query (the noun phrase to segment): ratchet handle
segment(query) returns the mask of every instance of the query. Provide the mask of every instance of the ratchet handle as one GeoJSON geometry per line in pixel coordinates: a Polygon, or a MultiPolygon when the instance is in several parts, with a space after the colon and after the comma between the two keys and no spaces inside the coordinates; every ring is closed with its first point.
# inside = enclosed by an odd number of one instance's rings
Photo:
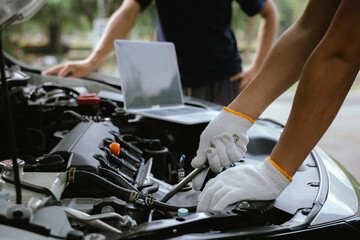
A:
{"type": "Polygon", "coordinates": [[[161,202],[166,202],[180,190],[197,175],[209,166],[207,162],[204,164],[199,168],[194,169],[191,173],[190,173],[181,181],[177,184],[175,188],[170,191],[165,195],[163,199],[161,199],[161,202]]]}

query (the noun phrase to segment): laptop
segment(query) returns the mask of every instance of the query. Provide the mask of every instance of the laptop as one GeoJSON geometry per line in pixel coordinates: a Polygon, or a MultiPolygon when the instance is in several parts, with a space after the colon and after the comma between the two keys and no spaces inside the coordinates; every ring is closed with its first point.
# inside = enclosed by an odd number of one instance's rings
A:
{"type": "Polygon", "coordinates": [[[114,43],[116,56],[118,64],[125,110],[130,113],[138,114],[142,116],[189,125],[208,122],[218,115],[220,111],[185,105],[184,102],[176,53],[174,44],[169,42],[152,42],[125,40],[115,40],[114,43]]]}

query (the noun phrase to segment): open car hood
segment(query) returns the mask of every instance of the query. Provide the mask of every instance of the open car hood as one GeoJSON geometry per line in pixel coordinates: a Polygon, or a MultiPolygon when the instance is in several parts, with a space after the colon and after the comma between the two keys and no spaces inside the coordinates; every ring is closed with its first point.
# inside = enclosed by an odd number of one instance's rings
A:
{"type": "Polygon", "coordinates": [[[45,4],[46,0],[0,0],[0,25],[18,23],[25,21],[31,17],[45,4]],[[17,19],[12,22],[11,18],[15,18],[17,19]],[[10,21],[9,23],[7,22],[10,21]]]}
{"type": "MultiPolygon", "coordinates": [[[[195,212],[199,193],[193,189],[190,183],[179,188],[178,182],[193,171],[189,161],[195,156],[200,136],[207,124],[182,125],[138,116],[128,113],[124,108],[120,86],[107,82],[109,77],[100,75],[91,79],[61,78],[49,75],[44,75],[30,67],[6,57],[5,74],[8,85],[17,145],[21,179],[21,204],[15,204],[17,195],[13,177],[12,163],[9,159],[11,146],[6,134],[0,134],[0,239],[52,239],[194,239],[333,239],[360,239],[360,184],[321,149],[315,148],[300,167],[289,186],[273,201],[240,201],[220,211],[195,212]]],[[[267,119],[258,119],[248,133],[249,141],[245,158],[235,164],[260,164],[271,153],[283,130],[283,125],[267,119]]],[[[46,1],[15,0],[0,0],[0,28],[25,20],[31,17],[46,1]]],[[[212,109],[221,109],[221,106],[191,98],[185,98],[187,104],[212,109]]],[[[2,95],[0,101],[0,132],[6,133],[9,126],[6,121],[2,95]]],[[[208,171],[206,175],[207,180],[217,175],[208,171]]]]}

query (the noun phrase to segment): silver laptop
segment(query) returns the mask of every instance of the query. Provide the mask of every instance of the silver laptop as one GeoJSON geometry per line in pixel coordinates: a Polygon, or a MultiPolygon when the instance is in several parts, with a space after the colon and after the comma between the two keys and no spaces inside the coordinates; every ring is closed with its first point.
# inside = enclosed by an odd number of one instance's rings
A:
{"type": "Polygon", "coordinates": [[[188,106],[184,104],[180,77],[174,44],[167,42],[148,42],[125,40],[115,40],[114,44],[120,75],[124,104],[126,111],[144,116],[188,125],[207,122],[213,119],[219,112],[198,107],[188,106]]]}

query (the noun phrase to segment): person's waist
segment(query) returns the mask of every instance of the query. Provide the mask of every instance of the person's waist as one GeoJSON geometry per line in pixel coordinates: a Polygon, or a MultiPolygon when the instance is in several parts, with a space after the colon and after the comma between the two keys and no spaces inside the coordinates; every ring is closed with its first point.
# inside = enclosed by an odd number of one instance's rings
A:
{"type": "Polygon", "coordinates": [[[236,67],[223,70],[219,71],[221,70],[215,71],[214,69],[210,70],[206,70],[204,71],[200,70],[188,72],[184,71],[181,72],[181,77],[182,87],[186,88],[197,87],[212,83],[213,82],[222,80],[242,71],[241,67],[242,66],[238,65],[236,67]]]}
{"type": "Polygon", "coordinates": [[[241,61],[240,57],[231,55],[233,56],[227,55],[229,56],[194,56],[178,57],[178,61],[180,69],[185,69],[186,71],[190,71],[195,68],[200,71],[204,70],[217,71],[221,72],[228,69],[231,69],[237,66],[241,65],[241,61]]]}

